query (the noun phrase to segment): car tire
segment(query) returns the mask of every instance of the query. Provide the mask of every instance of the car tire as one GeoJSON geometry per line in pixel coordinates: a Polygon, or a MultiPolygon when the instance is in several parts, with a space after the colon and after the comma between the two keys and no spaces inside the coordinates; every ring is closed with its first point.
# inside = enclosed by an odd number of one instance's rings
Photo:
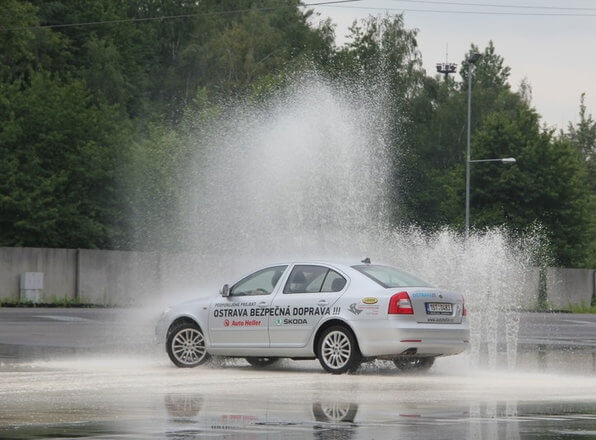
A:
{"type": "Polygon", "coordinates": [[[341,374],[357,370],[360,365],[362,358],[357,343],[356,338],[350,330],[344,326],[336,325],[328,328],[323,331],[318,340],[317,349],[317,356],[322,367],[327,371],[334,374],[341,374]]]}
{"type": "Polygon", "coordinates": [[[187,322],[183,322],[173,326],[169,331],[166,343],[167,352],[171,360],[177,367],[184,368],[192,368],[205,363],[210,359],[210,355],[207,353],[206,348],[204,335],[199,326],[194,323],[187,322]]]}
{"type": "Polygon", "coordinates": [[[246,361],[252,366],[255,367],[266,367],[272,365],[276,364],[275,363],[279,362],[279,358],[271,357],[245,357],[246,361]]]}
{"type": "Polygon", "coordinates": [[[434,363],[436,357],[417,357],[413,358],[395,358],[393,361],[395,365],[399,370],[404,371],[426,371],[430,369],[434,363]]]}

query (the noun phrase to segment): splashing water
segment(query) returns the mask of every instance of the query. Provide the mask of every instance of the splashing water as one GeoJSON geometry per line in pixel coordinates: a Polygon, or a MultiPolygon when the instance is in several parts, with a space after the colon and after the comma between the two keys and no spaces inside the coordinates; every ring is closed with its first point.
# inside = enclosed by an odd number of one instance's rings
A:
{"type": "Polygon", "coordinates": [[[512,244],[504,230],[497,229],[473,235],[465,242],[460,234],[447,229],[428,235],[415,228],[398,229],[389,225],[387,189],[389,182],[390,163],[384,127],[384,96],[372,96],[363,88],[337,86],[314,75],[301,79],[266,103],[240,106],[230,110],[196,141],[196,159],[188,166],[185,202],[180,208],[180,221],[190,233],[182,239],[201,256],[195,267],[202,267],[205,281],[217,273],[224,278],[264,263],[291,258],[323,258],[360,260],[364,256],[403,268],[440,286],[464,293],[470,314],[472,333],[472,360],[478,363],[486,354],[488,366],[496,366],[499,319],[505,323],[509,367],[515,366],[519,317],[515,309],[524,303],[531,303],[534,295],[532,257],[539,240],[530,238],[522,243],[512,244]]]}
{"type": "Polygon", "coordinates": [[[358,92],[349,93],[318,80],[311,80],[292,87],[266,105],[237,108],[232,115],[222,119],[208,135],[208,146],[203,146],[198,163],[192,168],[202,170],[191,186],[189,211],[182,218],[192,219],[190,226],[195,248],[230,255],[240,255],[252,258],[262,255],[268,260],[293,254],[310,254],[328,250],[337,251],[334,240],[350,231],[360,231],[385,220],[385,193],[388,162],[381,131],[377,128],[380,111],[375,106],[357,105],[358,92]]]}

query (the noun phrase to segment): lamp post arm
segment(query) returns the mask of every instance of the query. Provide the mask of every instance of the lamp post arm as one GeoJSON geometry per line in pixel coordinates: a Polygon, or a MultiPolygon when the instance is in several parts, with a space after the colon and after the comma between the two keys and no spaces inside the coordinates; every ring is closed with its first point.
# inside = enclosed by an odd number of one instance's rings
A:
{"type": "Polygon", "coordinates": [[[495,162],[510,163],[514,163],[517,161],[513,158],[501,158],[499,159],[486,159],[472,160],[468,159],[469,164],[470,163],[487,162],[495,162]]]}

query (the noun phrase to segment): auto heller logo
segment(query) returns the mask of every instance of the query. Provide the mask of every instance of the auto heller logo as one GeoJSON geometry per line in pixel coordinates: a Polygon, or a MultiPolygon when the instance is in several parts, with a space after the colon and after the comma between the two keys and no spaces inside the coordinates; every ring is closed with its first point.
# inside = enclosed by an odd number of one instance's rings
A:
{"type": "Polygon", "coordinates": [[[252,320],[236,321],[234,320],[230,321],[226,319],[225,321],[224,319],[224,326],[227,327],[249,327],[260,326],[262,325],[262,321],[258,320],[252,320]]]}

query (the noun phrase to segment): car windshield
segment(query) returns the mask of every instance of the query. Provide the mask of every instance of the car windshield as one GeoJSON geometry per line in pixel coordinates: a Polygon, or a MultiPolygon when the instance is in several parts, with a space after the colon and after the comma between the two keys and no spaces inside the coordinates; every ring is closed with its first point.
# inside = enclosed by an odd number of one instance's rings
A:
{"type": "Polygon", "coordinates": [[[248,276],[241,280],[232,287],[230,291],[230,296],[267,295],[271,293],[277,284],[287,266],[276,266],[260,270],[248,276]]]}
{"type": "Polygon", "coordinates": [[[374,265],[366,264],[368,265],[357,265],[352,267],[365,275],[385,288],[409,287],[413,286],[420,287],[433,287],[432,285],[408,273],[390,266],[374,265]]]}

